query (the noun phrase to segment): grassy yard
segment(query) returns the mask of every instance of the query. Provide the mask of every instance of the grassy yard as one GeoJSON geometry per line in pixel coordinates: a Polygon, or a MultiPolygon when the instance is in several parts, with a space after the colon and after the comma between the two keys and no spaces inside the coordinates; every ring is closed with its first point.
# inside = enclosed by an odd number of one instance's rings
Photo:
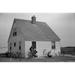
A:
{"type": "Polygon", "coordinates": [[[31,59],[27,59],[21,58],[23,59],[17,58],[10,58],[0,57],[0,62],[75,62],[75,57],[65,56],[55,56],[57,57],[46,58],[48,57],[44,58],[39,58],[41,59],[35,58],[31,59]]]}

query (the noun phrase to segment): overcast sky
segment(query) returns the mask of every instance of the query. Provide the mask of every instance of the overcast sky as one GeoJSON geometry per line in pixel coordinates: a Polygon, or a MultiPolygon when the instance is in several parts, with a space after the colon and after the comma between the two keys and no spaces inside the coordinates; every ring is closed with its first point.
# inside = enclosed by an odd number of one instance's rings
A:
{"type": "Polygon", "coordinates": [[[60,13],[62,14],[58,13],[51,13],[53,14],[49,13],[43,13],[39,14],[41,13],[35,14],[37,13],[30,14],[32,13],[28,13],[22,14],[24,13],[21,14],[17,13],[19,14],[15,13],[17,14],[13,13],[12,14],[10,13],[6,14],[8,13],[4,14],[6,13],[0,13],[0,47],[2,47],[7,46],[7,42],[9,35],[12,25],[14,18],[27,19],[29,19],[30,20],[32,15],[34,15],[38,18],[35,20],[42,21],[43,21],[47,23],[52,29],[52,31],[53,29],[55,33],[60,37],[61,41],[61,46],[75,46],[75,32],[74,34],[75,30],[75,14],[73,13],[60,13]]]}

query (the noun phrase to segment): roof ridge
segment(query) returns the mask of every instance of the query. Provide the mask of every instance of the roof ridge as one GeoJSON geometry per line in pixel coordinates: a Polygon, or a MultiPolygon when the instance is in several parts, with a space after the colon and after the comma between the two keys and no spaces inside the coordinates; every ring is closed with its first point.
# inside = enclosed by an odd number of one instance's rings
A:
{"type": "MultiPolygon", "coordinates": [[[[32,21],[30,20],[22,19],[18,18],[14,18],[14,20],[23,21],[32,21]]],[[[36,23],[45,23],[46,25],[46,22],[40,21],[36,21],[36,23]]]]}

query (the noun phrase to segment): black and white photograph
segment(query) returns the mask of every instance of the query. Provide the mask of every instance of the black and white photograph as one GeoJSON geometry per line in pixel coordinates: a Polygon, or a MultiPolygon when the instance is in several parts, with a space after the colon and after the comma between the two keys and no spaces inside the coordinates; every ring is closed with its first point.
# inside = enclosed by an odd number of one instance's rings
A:
{"type": "Polygon", "coordinates": [[[75,62],[75,33],[74,35],[75,29],[75,13],[0,13],[0,62],[75,62]]]}
{"type": "Polygon", "coordinates": [[[73,0],[0,0],[0,75],[75,75],[75,1],[73,0]]]}

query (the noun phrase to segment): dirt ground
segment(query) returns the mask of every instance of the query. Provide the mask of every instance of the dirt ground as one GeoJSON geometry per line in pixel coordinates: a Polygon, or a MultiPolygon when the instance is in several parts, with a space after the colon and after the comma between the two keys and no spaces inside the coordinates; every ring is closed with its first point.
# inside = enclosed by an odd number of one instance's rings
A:
{"type": "Polygon", "coordinates": [[[28,59],[23,58],[19,59],[21,58],[12,58],[0,57],[0,62],[75,62],[75,57],[67,56],[55,56],[57,57],[53,57],[47,58],[49,57],[42,58],[38,58],[40,59],[36,58],[28,59]]]}

